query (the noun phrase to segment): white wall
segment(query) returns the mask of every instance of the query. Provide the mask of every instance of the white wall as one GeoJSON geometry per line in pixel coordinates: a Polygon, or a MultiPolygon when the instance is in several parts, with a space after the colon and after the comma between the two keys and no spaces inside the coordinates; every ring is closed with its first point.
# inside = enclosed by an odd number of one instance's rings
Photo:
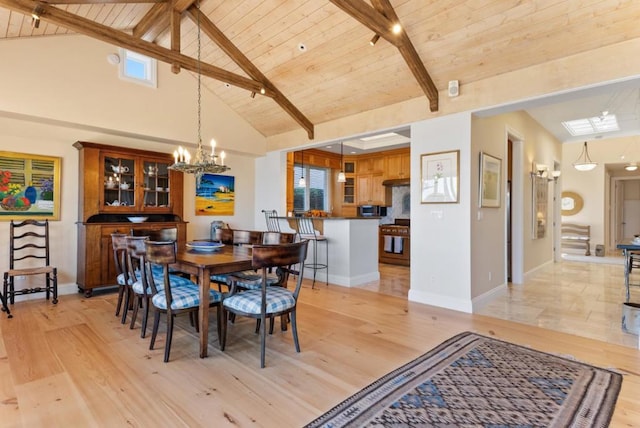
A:
{"type": "Polygon", "coordinates": [[[470,225],[471,181],[470,166],[471,116],[468,112],[411,124],[411,132],[411,287],[408,299],[418,302],[467,312],[471,312],[471,256],[470,225]],[[447,204],[421,204],[421,183],[420,166],[422,154],[460,149],[460,176],[459,203],[447,204]]]}
{"type": "Polygon", "coordinates": [[[472,171],[472,210],[471,214],[472,248],[472,298],[478,298],[507,283],[506,260],[507,254],[506,241],[506,186],[508,178],[508,165],[507,140],[510,134],[517,136],[521,141],[521,149],[514,151],[512,196],[514,203],[521,203],[521,207],[514,205],[514,217],[521,213],[522,219],[520,230],[515,230],[513,239],[515,250],[523,252],[523,274],[536,269],[553,259],[554,232],[553,227],[553,214],[559,202],[553,200],[554,182],[548,182],[547,215],[547,230],[545,238],[532,239],[532,180],[530,176],[533,162],[546,165],[552,170],[555,161],[562,161],[561,145],[558,140],[524,112],[513,112],[490,117],[474,117],[472,131],[473,146],[471,167],[472,171]],[[499,208],[479,208],[479,152],[485,152],[502,160],[503,174],[502,187],[502,200],[499,208]]]}
{"type": "MultiPolygon", "coordinates": [[[[156,142],[166,142],[171,145],[194,144],[197,137],[196,127],[197,82],[193,74],[183,70],[177,75],[172,73],[168,64],[158,62],[158,89],[119,80],[118,67],[106,63],[107,54],[118,51],[115,47],[84,36],[75,36],[38,37],[0,41],[0,115],[26,115],[38,121],[61,121],[77,128],[93,128],[98,130],[156,142]]],[[[220,148],[230,154],[241,153],[263,155],[266,150],[266,139],[229,107],[203,87],[202,98],[202,138],[206,142],[215,137],[220,148]]],[[[203,84],[216,82],[208,78],[203,78],[203,84]]]]}

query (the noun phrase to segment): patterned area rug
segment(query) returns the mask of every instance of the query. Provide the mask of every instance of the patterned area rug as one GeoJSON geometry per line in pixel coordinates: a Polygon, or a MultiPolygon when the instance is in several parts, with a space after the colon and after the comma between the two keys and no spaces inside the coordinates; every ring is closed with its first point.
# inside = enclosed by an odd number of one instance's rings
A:
{"type": "Polygon", "coordinates": [[[473,333],[466,332],[453,337],[424,355],[383,377],[341,403],[311,423],[307,427],[463,427],[608,427],[622,381],[620,374],[585,364],[473,333]]]}

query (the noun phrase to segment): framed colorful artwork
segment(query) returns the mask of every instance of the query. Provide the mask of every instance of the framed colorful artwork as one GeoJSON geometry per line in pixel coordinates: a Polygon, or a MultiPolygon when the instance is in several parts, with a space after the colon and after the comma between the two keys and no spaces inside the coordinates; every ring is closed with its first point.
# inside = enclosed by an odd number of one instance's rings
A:
{"type": "Polygon", "coordinates": [[[2,151],[0,155],[0,220],[6,221],[11,220],[32,219],[43,220],[41,219],[60,220],[61,159],[62,158],[2,151]]]}
{"type": "Polygon", "coordinates": [[[200,185],[196,188],[195,211],[195,215],[234,215],[235,199],[235,177],[223,175],[204,173],[200,181],[200,185]]]}

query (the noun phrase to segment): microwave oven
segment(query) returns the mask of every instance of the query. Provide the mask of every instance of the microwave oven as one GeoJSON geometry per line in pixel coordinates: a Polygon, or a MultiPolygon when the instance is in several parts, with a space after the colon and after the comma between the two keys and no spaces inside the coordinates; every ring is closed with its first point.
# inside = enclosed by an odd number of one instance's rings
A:
{"type": "Polygon", "coordinates": [[[386,216],[387,212],[387,207],[375,205],[359,205],[358,208],[358,217],[382,217],[386,216]]]}

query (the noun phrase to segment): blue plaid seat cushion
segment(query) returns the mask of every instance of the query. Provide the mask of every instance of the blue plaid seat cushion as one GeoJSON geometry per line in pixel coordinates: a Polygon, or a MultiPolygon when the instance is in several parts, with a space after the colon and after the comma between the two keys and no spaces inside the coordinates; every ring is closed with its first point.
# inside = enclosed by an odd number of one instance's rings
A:
{"type": "MultiPolygon", "coordinates": [[[[246,289],[261,289],[262,274],[260,270],[257,272],[253,270],[247,270],[243,271],[237,272],[230,274],[238,278],[237,286],[246,289]]],[[[268,286],[279,283],[279,279],[277,275],[273,273],[268,273],[266,280],[268,286]]]]}
{"type": "MultiPolygon", "coordinates": [[[[223,304],[225,308],[238,311],[244,313],[258,315],[261,313],[261,301],[262,299],[261,290],[248,290],[223,299],[223,304]]],[[[266,309],[267,313],[277,313],[295,306],[295,299],[291,290],[280,287],[268,287],[266,291],[266,309]]]]}
{"type": "MultiPolygon", "coordinates": [[[[134,286],[136,282],[139,282],[140,278],[140,271],[136,269],[135,274],[135,280],[132,275],[128,275],[128,285],[134,286]]],[[[153,275],[159,275],[162,279],[163,271],[163,266],[159,265],[152,265],[152,271],[153,275]]],[[[125,273],[120,273],[117,277],[117,283],[120,285],[125,285],[125,273]]]]}
{"type": "MultiPolygon", "coordinates": [[[[121,273],[117,275],[117,284],[121,285],[125,285],[125,274],[123,273],[121,273]]],[[[134,278],[128,277],[128,284],[126,285],[132,285],[133,279],[134,278]]]]}
{"type": "MultiPolygon", "coordinates": [[[[171,304],[171,309],[175,310],[189,308],[199,306],[200,302],[199,295],[199,290],[198,286],[192,282],[186,285],[175,286],[172,280],[171,285],[171,293],[173,300],[171,304]]],[[[157,308],[167,310],[166,297],[164,290],[160,291],[152,297],[152,302],[157,308]]],[[[216,290],[211,289],[209,292],[209,297],[210,303],[218,303],[222,301],[223,295],[216,290]]]]}
{"type": "MultiPolygon", "coordinates": [[[[156,284],[157,291],[164,290],[164,272],[162,269],[158,270],[153,268],[157,266],[152,266],[151,271],[153,274],[153,280],[156,284]]],[[[170,273],[169,278],[172,286],[180,286],[188,284],[196,285],[187,279],[182,277],[178,275],[171,275],[170,273]]],[[[142,280],[136,280],[131,287],[134,293],[139,294],[144,294],[142,291],[142,280]]],[[[151,288],[147,286],[147,294],[151,294],[151,288]]]]}

